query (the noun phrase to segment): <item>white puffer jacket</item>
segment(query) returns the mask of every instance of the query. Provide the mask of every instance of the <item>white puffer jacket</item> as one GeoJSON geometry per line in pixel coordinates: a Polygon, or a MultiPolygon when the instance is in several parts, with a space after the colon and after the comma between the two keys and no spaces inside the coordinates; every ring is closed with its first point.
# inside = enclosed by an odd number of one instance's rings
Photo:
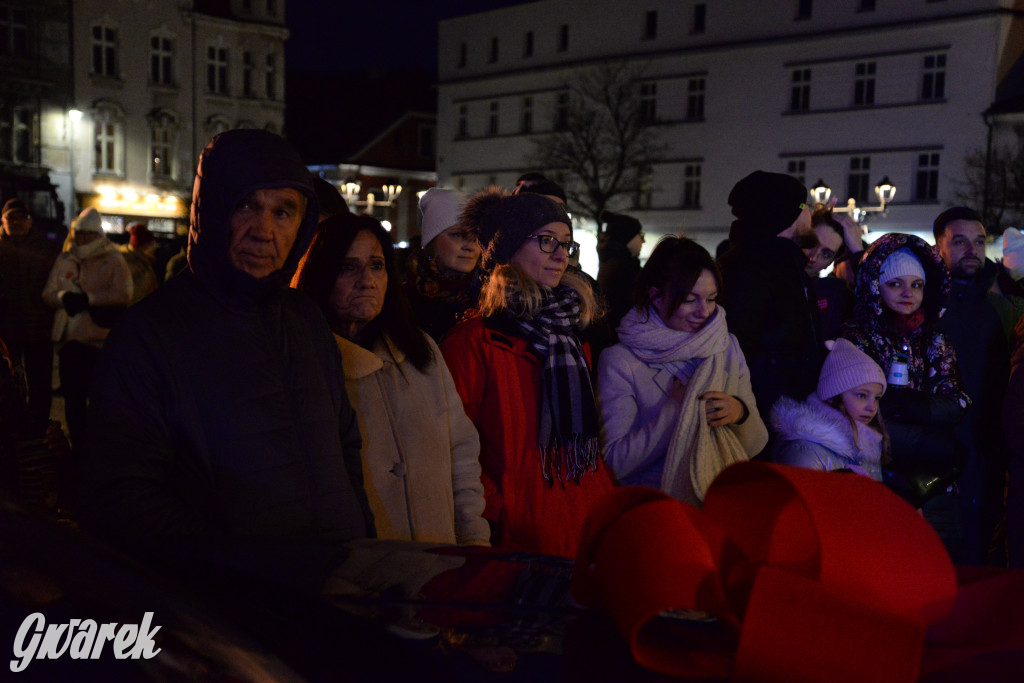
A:
{"type": "Polygon", "coordinates": [[[815,392],[805,402],[801,403],[787,397],[780,398],[771,411],[770,422],[777,439],[773,452],[773,460],[778,463],[826,471],[845,469],[860,470],[877,481],[881,480],[882,435],[865,424],[852,422],[845,414],[822,401],[815,392]]]}

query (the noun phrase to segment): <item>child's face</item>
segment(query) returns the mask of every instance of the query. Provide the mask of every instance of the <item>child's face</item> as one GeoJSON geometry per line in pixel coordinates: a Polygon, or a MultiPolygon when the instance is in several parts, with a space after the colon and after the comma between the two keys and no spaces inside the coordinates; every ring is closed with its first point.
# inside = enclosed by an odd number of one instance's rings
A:
{"type": "Polygon", "coordinates": [[[923,299],[925,282],[921,278],[909,275],[894,278],[882,283],[880,289],[883,302],[892,311],[902,314],[911,314],[916,312],[921,306],[923,299]]]}
{"type": "Polygon", "coordinates": [[[883,386],[875,382],[860,385],[841,393],[842,404],[847,415],[853,420],[867,424],[871,422],[877,413],[879,401],[884,391],[883,386]]]}

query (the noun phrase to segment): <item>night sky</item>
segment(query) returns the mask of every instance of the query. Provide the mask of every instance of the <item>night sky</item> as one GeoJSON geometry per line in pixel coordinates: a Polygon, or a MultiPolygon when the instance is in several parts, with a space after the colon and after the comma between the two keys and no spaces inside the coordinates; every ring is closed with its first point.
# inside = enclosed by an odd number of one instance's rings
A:
{"type": "Polygon", "coordinates": [[[370,3],[347,0],[289,0],[286,4],[286,22],[291,31],[286,47],[288,69],[332,72],[379,67],[420,67],[436,74],[437,62],[437,20],[525,3],[529,0],[376,0],[370,3]]]}

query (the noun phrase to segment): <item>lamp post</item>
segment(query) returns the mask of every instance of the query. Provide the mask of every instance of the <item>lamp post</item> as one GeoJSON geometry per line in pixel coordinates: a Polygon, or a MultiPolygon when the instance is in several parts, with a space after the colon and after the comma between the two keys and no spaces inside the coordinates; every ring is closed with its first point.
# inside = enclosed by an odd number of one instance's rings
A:
{"type": "MultiPolygon", "coordinates": [[[[858,224],[868,219],[870,213],[884,213],[887,204],[891,203],[895,195],[896,188],[886,175],[879,182],[874,188],[875,193],[879,201],[878,206],[857,206],[855,199],[851,197],[847,201],[847,205],[842,207],[837,206],[832,209],[833,213],[849,213],[858,224]]],[[[819,179],[810,192],[816,203],[821,204],[827,204],[833,192],[823,179],[819,179]]]]}
{"type": "Polygon", "coordinates": [[[82,117],[82,111],[74,108],[68,110],[69,128],[69,169],[70,187],[71,193],[70,197],[71,203],[69,220],[77,215],[77,197],[75,179],[74,150],[75,146],[75,130],[82,117]]]}

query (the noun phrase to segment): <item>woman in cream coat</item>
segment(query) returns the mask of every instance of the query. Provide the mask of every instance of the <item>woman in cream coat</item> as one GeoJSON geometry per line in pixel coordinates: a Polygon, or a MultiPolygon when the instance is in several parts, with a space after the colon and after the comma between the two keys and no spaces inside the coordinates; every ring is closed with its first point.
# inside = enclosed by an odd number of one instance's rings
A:
{"type": "Polygon", "coordinates": [[[450,374],[435,343],[413,323],[398,280],[391,240],[377,220],[346,213],[332,216],[321,223],[316,238],[300,264],[293,285],[314,296],[333,328],[341,352],[348,395],[358,416],[362,447],[364,485],[379,538],[454,544],[489,545],[489,526],[481,515],[484,508],[477,431],[466,416],[450,374]]]}

